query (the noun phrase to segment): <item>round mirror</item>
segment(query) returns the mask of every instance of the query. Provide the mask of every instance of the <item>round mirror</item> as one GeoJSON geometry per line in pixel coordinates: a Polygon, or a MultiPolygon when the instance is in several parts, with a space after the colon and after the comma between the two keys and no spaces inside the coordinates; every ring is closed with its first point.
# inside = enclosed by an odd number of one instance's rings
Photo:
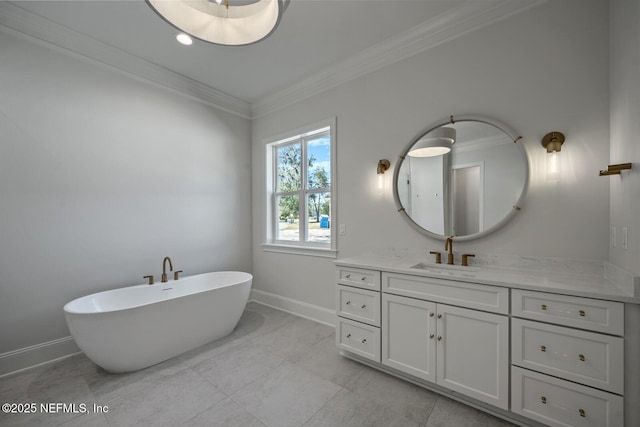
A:
{"type": "Polygon", "coordinates": [[[432,237],[443,239],[449,236],[455,236],[457,240],[469,240],[488,234],[503,225],[517,212],[528,185],[529,170],[526,152],[519,141],[520,137],[503,125],[495,121],[475,116],[452,116],[431,126],[409,144],[401,154],[394,173],[394,196],[398,209],[407,220],[420,231],[432,237]]]}

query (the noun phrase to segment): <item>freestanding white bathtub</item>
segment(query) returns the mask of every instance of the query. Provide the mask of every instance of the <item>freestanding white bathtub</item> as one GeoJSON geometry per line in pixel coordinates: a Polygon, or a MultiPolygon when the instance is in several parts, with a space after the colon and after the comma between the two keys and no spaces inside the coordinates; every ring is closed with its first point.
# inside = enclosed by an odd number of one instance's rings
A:
{"type": "Polygon", "coordinates": [[[238,323],[248,300],[252,282],[252,275],[244,272],[222,271],[191,276],[152,285],[138,285],[106,291],[82,297],[70,302],[64,306],[65,317],[70,331],[78,346],[93,362],[107,371],[117,373],[134,371],[153,365],[230,334],[238,323]]]}

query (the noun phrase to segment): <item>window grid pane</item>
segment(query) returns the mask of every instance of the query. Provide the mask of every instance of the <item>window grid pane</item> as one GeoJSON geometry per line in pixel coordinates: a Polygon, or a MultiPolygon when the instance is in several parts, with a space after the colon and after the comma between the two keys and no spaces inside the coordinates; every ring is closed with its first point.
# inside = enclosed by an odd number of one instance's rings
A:
{"type": "Polygon", "coordinates": [[[329,192],[318,193],[314,192],[307,196],[307,226],[306,241],[316,243],[331,243],[331,221],[330,217],[331,211],[331,198],[329,192]]]}
{"type": "Polygon", "coordinates": [[[315,135],[306,141],[306,149],[308,159],[307,166],[308,168],[306,184],[308,189],[325,188],[329,188],[331,185],[330,179],[331,175],[331,159],[330,136],[327,132],[320,135],[315,135]]]}
{"type": "Polygon", "coordinates": [[[302,181],[301,176],[302,172],[301,163],[301,143],[295,143],[276,147],[277,157],[277,180],[276,191],[283,192],[300,190],[302,181]]]}
{"type": "Polygon", "coordinates": [[[299,199],[299,198],[296,194],[287,196],[277,197],[276,205],[278,210],[277,215],[276,240],[300,242],[299,199]]]}

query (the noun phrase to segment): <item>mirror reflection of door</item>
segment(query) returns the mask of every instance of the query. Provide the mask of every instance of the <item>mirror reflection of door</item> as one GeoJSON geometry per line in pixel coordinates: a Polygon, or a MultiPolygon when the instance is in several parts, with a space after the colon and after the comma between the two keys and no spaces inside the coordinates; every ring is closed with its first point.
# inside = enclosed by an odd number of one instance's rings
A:
{"type": "Polygon", "coordinates": [[[440,234],[445,234],[447,229],[445,221],[447,217],[445,210],[448,204],[446,193],[449,155],[444,156],[417,158],[409,158],[411,181],[408,197],[411,216],[429,229],[440,234]]]}
{"type": "Polygon", "coordinates": [[[484,202],[483,198],[484,188],[483,179],[484,165],[480,163],[476,165],[467,165],[453,166],[451,170],[451,213],[453,229],[453,235],[465,235],[478,233],[484,229],[483,222],[484,202]]]}

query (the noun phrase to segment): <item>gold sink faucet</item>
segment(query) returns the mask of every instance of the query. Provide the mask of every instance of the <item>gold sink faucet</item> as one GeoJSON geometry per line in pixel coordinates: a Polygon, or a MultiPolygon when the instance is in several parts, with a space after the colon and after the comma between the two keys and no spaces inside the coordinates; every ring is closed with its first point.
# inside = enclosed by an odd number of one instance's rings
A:
{"type": "Polygon", "coordinates": [[[450,265],[454,265],[454,256],[452,251],[453,249],[453,236],[449,236],[451,237],[447,237],[445,245],[445,251],[449,250],[448,255],[448,260],[447,264],[450,265]]]}
{"type": "Polygon", "coordinates": [[[167,282],[166,263],[169,262],[170,271],[173,271],[172,261],[171,260],[168,256],[164,258],[163,263],[163,272],[161,278],[161,282],[163,283],[167,282]]]}

